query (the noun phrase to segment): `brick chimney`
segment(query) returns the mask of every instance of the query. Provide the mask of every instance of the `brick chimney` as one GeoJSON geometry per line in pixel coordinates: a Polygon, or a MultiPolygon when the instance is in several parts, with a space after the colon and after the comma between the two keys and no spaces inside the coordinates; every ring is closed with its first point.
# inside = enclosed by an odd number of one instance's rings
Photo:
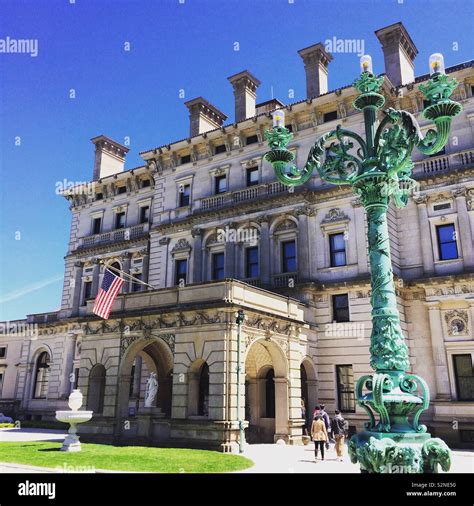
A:
{"type": "Polygon", "coordinates": [[[384,55],[385,73],[393,85],[396,86],[407,84],[415,80],[414,69],[414,60],[418,51],[410,36],[401,22],[379,29],[375,33],[381,44],[384,55]]]}
{"type": "Polygon", "coordinates": [[[235,122],[239,122],[256,115],[256,89],[262,83],[248,71],[243,71],[227,78],[232,85],[234,90],[235,104],[235,122]]]}
{"type": "Polygon", "coordinates": [[[328,92],[328,65],[333,59],[332,55],[328,53],[322,43],[318,43],[309,47],[299,50],[298,53],[303,60],[306,74],[306,82],[307,98],[314,98],[319,96],[328,92]]]}
{"type": "Polygon", "coordinates": [[[129,150],[128,148],[103,135],[90,139],[95,146],[95,158],[93,176],[93,181],[124,171],[125,157],[129,150]]]}
{"type": "Polygon", "coordinates": [[[199,97],[186,102],[185,104],[189,111],[190,115],[190,137],[192,137],[220,127],[228,117],[202,97],[199,97]]]}

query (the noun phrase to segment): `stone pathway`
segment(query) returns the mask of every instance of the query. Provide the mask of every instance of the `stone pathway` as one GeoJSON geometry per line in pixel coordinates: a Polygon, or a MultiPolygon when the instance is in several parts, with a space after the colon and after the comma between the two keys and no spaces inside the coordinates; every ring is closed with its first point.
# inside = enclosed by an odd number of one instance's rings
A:
{"type": "MultiPolygon", "coordinates": [[[[314,447],[312,443],[307,446],[291,446],[275,444],[246,445],[244,455],[256,464],[251,468],[240,472],[245,473],[280,473],[284,474],[293,473],[359,473],[359,466],[351,463],[347,455],[347,449],[343,463],[337,461],[333,446],[326,452],[325,461],[314,462],[314,447]]],[[[0,429],[0,441],[62,441],[66,435],[63,431],[40,429],[0,429]]],[[[474,473],[474,451],[453,450],[453,459],[450,473],[474,473]]],[[[18,464],[2,463],[0,454],[0,473],[16,473],[63,472],[65,471],[18,464]]]]}

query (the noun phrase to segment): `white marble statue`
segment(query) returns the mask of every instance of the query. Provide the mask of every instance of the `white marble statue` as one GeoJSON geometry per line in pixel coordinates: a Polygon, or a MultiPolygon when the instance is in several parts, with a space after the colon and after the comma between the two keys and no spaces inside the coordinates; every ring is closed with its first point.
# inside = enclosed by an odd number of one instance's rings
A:
{"type": "Polygon", "coordinates": [[[158,389],[158,383],[156,373],[152,372],[149,377],[147,381],[146,387],[145,396],[144,406],[148,408],[153,406],[153,403],[157,393],[158,389]]]}

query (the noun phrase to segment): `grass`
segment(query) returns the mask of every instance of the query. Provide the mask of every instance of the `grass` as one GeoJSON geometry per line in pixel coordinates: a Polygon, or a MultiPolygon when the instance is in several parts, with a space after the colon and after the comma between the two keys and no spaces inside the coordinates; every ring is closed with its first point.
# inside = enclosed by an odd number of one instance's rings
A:
{"type": "Polygon", "coordinates": [[[0,423],[0,428],[14,428],[15,426],[15,424],[13,423],[0,423]]]}
{"type": "Polygon", "coordinates": [[[16,463],[44,467],[58,467],[74,471],[73,467],[77,466],[79,471],[83,469],[97,469],[136,472],[183,473],[217,473],[237,471],[249,468],[253,465],[252,461],[242,456],[225,454],[214,451],[187,449],[145,447],[131,446],[120,447],[110,445],[82,444],[82,452],[60,452],[61,443],[47,442],[0,442],[0,462],[16,463]]]}

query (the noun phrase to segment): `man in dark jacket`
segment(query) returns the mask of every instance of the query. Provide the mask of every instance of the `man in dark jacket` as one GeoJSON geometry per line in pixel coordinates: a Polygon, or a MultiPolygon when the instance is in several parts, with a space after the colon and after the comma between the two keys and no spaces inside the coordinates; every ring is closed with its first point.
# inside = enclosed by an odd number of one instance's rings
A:
{"type": "Polygon", "coordinates": [[[333,436],[335,440],[335,448],[338,461],[343,461],[344,442],[346,435],[346,423],[339,410],[335,409],[335,416],[332,422],[332,430],[333,436]]]}
{"type": "Polygon", "coordinates": [[[325,406],[326,405],[322,404],[320,406],[320,413],[319,413],[323,418],[328,434],[331,432],[331,426],[329,416],[325,410],[325,406]]]}

